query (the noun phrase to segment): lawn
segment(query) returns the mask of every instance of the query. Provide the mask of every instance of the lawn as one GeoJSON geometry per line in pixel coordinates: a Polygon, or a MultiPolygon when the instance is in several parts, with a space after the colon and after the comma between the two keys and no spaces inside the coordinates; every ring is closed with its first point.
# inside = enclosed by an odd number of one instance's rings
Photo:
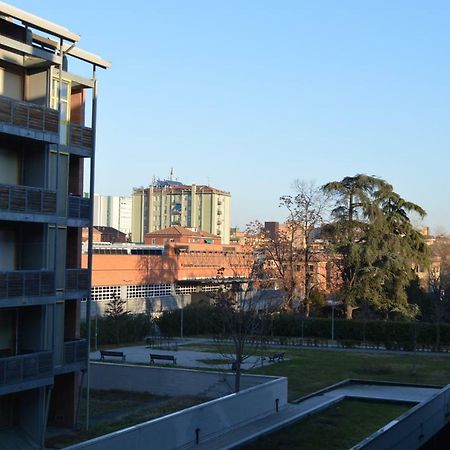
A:
{"type": "MultiPolygon", "coordinates": [[[[286,353],[286,361],[251,370],[251,373],[288,377],[289,399],[291,401],[348,378],[354,378],[419,384],[442,385],[450,384],[450,355],[437,356],[424,354],[413,355],[400,353],[396,354],[388,354],[380,352],[369,352],[309,349],[283,349],[286,353]]],[[[219,345],[211,344],[212,345],[188,346],[197,350],[217,352],[219,345]]],[[[277,350],[270,348],[265,353],[270,354],[277,350]]],[[[187,348],[186,345],[179,349],[187,348]]]]}
{"type": "Polygon", "coordinates": [[[350,448],[409,409],[412,405],[392,403],[357,400],[348,399],[332,406],[325,411],[317,414],[302,421],[266,436],[242,448],[242,450],[343,450],[350,448]]]}
{"type": "MultiPolygon", "coordinates": [[[[197,397],[171,397],[157,396],[146,393],[137,393],[121,391],[103,391],[91,390],[90,413],[90,426],[89,431],[82,430],[78,431],[66,430],[48,434],[46,442],[46,448],[53,449],[58,449],[124,428],[175,412],[208,400],[197,397]]],[[[80,418],[83,425],[85,414],[85,397],[83,397],[80,407],[80,418]]]]}

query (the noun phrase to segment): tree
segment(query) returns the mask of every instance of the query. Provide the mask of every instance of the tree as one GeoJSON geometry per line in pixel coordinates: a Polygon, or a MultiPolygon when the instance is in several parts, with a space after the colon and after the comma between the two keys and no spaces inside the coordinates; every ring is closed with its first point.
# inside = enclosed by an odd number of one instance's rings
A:
{"type": "Polygon", "coordinates": [[[412,226],[409,215],[414,212],[423,217],[426,213],[420,206],[405,200],[395,192],[390,184],[380,178],[360,174],[353,177],[346,177],[342,180],[329,183],[323,186],[323,190],[335,198],[336,203],[332,213],[333,222],[330,227],[330,236],[334,249],[339,255],[338,261],[342,279],[341,295],[345,305],[347,318],[352,318],[352,313],[363,301],[386,316],[395,313],[405,316],[414,316],[418,310],[408,305],[406,291],[407,286],[415,276],[413,269],[416,265],[425,263],[427,258],[426,244],[421,234],[412,226]]]}
{"type": "Polygon", "coordinates": [[[116,343],[119,344],[120,342],[120,331],[121,325],[123,321],[127,316],[128,312],[125,307],[126,305],[126,301],[122,299],[118,295],[114,295],[112,299],[108,303],[105,311],[105,315],[112,321],[115,331],[116,339],[116,343]]]}
{"type": "Polygon", "coordinates": [[[230,262],[230,266],[243,267],[243,264],[247,264],[248,270],[246,277],[230,282],[224,278],[224,268],[219,268],[217,272],[217,279],[221,286],[219,290],[212,294],[221,323],[222,333],[221,342],[231,340],[231,347],[222,345],[219,349],[220,353],[231,362],[235,375],[235,392],[239,392],[241,379],[242,363],[250,357],[256,355],[262,344],[263,340],[264,314],[260,310],[268,312],[268,305],[260,304],[254,297],[255,291],[254,287],[256,280],[259,266],[254,258],[248,258],[236,256],[239,260],[230,262]]]}
{"type": "Polygon", "coordinates": [[[313,291],[319,289],[314,269],[317,253],[314,233],[323,223],[323,217],[327,202],[327,197],[320,188],[315,186],[314,183],[296,180],[294,184],[296,195],[285,195],[280,198],[280,204],[287,212],[286,222],[276,230],[269,231],[260,222],[253,222],[247,228],[247,234],[253,236],[253,241],[263,264],[266,278],[279,280],[286,294],[284,305],[284,310],[291,310],[295,308],[295,300],[300,301],[304,306],[308,317],[311,305],[311,295],[313,291]]]}
{"type": "Polygon", "coordinates": [[[287,221],[288,227],[291,227],[295,233],[291,232],[292,241],[292,254],[297,257],[295,263],[295,270],[300,273],[300,280],[296,280],[300,285],[300,289],[303,295],[302,301],[305,308],[306,316],[309,317],[311,305],[311,298],[312,294],[317,288],[317,281],[315,278],[313,267],[316,259],[317,252],[314,245],[315,241],[314,233],[324,224],[324,214],[328,204],[328,195],[324,195],[323,190],[312,182],[308,182],[297,180],[293,183],[296,191],[296,196],[287,195],[280,198],[281,203],[288,211],[288,217],[287,221]],[[300,236],[302,242],[297,242],[300,236]]]}

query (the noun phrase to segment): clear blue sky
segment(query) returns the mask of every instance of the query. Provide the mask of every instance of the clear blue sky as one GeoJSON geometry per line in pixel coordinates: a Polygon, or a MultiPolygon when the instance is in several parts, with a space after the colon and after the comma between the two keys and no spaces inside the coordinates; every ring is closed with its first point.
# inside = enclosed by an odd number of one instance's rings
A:
{"type": "Polygon", "coordinates": [[[294,179],[313,179],[319,184],[361,172],[386,178],[403,197],[422,205],[428,212],[426,224],[450,231],[450,1],[414,0],[321,1],[281,0],[200,1],[196,0],[99,1],[79,0],[71,3],[46,0],[9,0],[12,4],[65,26],[81,35],[80,47],[99,54],[113,63],[112,69],[100,74],[100,86],[97,173],[97,192],[116,195],[130,194],[132,186],[147,185],[153,176],[166,177],[172,166],[179,180],[188,183],[208,183],[232,193],[232,224],[243,226],[252,219],[279,220],[284,217],[277,205],[279,196],[288,193],[294,179]]]}

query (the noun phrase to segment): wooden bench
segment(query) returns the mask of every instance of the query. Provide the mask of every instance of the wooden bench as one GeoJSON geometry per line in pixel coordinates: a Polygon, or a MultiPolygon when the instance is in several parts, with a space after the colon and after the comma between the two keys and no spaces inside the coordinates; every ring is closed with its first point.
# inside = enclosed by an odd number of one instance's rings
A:
{"type": "Polygon", "coordinates": [[[281,353],[275,353],[268,357],[270,363],[271,361],[272,363],[277,362],[284,361],[284,359],[285,353],[283,352],[281,353]]]}
{"type": "Polygon", "coordinates": [[[150,363],[155,363],[155,360],[160,360],[173,361],[174,364],[176,364],[176,360],[175,356],[171,355],[152,354],[150,354],[150,363]]]}
{"type": "Polygon", "coordinates": [[[120,357],[124,362],[126,359],[126,355],[124,354],[125,353],[120,351],[100,350],[101,360],[104,360],[106,356],[107,357],[120,357]]]}

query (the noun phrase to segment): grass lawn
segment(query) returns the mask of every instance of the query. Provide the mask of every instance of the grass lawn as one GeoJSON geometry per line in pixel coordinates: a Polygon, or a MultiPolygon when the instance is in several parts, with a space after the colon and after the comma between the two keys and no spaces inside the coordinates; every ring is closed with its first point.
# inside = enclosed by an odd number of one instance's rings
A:
{"type": "Polygon", "coordinates": [[[197,361],[204,364],[213,365],[226,365],[230,366],[232,362],[230,359],[224,358],[215,358],[217,359],[211,358],[206,358],[204,359],[198,359],[197,361]]]}
{"type": "MultiPolygon", "coordinates": [[[[90,415],[90,426],[89,431],[82,430],[78,431],[67,430],[66,432],[50,433],[46,441],[46,448],[53,449],[60,449],[72,444],[83,441],[121,429],[159,417],[169,414],[206,401],[207,399],[196,397],[169,397],[157,396],[146,393],[136,393],[121,391],[101,391],[91,390],[90,415]]],[[[80,407],[80,415],[81,423],[84,424],[85,410],[85,398],[84,395],[80,407]]]]}
{"type": "MultiPolygon", "coordinates": [[[[260,368],[252,369],[251,373],[288,377],[289,399],[291,401],[335,383],[348,378],[356,378],[385,381],[437,385],[445,385],[450,383],[450,355],[437,356],[424,354],[411,355],[399,353],[395,354],[387,354],[380,352],[358,352],[331,350],[301,349],[282,349],[286,352],[285,361],[260,368]]],[[[194,346],[204,351],[217,352],[219,347],[215,344],[194,346]]],[[[275,348],[266,349],[266,355],[275,352],[275,348]]]]}
{"type": "Polygon", "coordinates": [[[317,414],[302,421],[266,436],[242,448],[244,450],[344,450],[351,447],[409,409],[412,405],[392,403],[355,400],[345,400],[332,406],[325,411],[317,414]]]}

